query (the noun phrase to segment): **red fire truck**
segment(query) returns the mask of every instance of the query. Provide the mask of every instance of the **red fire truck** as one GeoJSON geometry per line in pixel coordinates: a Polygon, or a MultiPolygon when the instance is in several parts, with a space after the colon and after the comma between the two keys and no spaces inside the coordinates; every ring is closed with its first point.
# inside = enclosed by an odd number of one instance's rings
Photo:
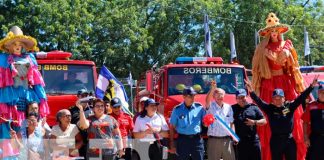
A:
{"type": "MultiPolygon", "coordinates": [[[[301,65],[300,70],[304,79],[305,86],[309,86],[312,81],[314,78],[314,77],[318,75],[319,77],[318,76],[319,83],[323,85],[324,83],[324,66],[302,66],[301,65]]],[[[313,96],[313,99],[317,99],[318,97],[318,93],[317,95],[318,89],[317,85],[313,90],[311,95],[313,96]]]]}
{"type": "Polygon", "coordinates": [[[91,61],[77,60],[72,60],[68,59],[73,55],[69,52],[57,51],[51,51],[51,52],[36,54],[38,64],[38,68],[42,75],[46,84],[45,89],[47,96],[50,109],[50,114],[47,118],[47,123],[51,126],[56,125],[56,119],[55,114],[60,110],[74,105],[77,98],[76,95],[78,90],[83,88],[93,93],[94,93],[95,86],[97,78],[97,75],[95,63],[91,61]]]}
{"type": "MultiPolygon", "coordinates": [[[[162,104],[159,107],[159,112],[164,114],[166,118],[170,117],[173,107],[182,102],[183,101],[182,94],[182,89],[187,86],[191,86],[199,93],[196,96],[195,100],[205,106],[205,99],[210,87],[210,82],[215,79],[218,87],[223,88],[226,92],[224,100],[227,103],[232,104],[236,103],[235,94],[236,89],[244,88],[245,84],[244,79],[247,79],[246,71],[243,65],[235,64],[223,64],[222,58],[218,57],[178,57],[175,63],[166,64],[160,68],[153,68],[146,72],[146,76],[138,82],[145,82],[146,89],[144,91],[137,88],[137,93],[135,98],[135,102],[137,105],[140,98],[145,95],[153,98],[162,104]]],[[[138,83],[138,88],[144,84],[138,83]]]]}

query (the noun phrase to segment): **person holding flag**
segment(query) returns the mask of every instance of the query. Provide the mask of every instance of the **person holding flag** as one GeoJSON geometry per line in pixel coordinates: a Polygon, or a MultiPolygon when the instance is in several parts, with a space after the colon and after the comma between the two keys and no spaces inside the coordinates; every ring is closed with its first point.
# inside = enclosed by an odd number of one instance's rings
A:
{"type": "MultiPolygon", "coordinates": [[[[232,138],[231,132],[227,131],[226,129],[232,130],[232,134],[235,131],[232,107],[228,104],[224,102],[225,91],[221,88],[217,88],[216,81],[211,81],[211,90],[207,93],[206,102],[206,110],[207,114],[217,115],[216,121],[215,121],[209,126],[207,131],[208,139],[207,150],[208,158],[214,160],[221,160],[219,159],[228,160],[235,160],[235,155],[232,138]],[[220,123],[224,121],[226,126],[224,129],[224,123],[220,123]],[[214,101],[211,100],[214,99],[214,101]]],[[[239,143],[235,141],[234,143],[239,143]]]]}
{"type": "MultiPolygon", "coordinates": [[[[156,100],[150,98],[145,101],[144,105],[144,109],[141,113],[136,119],[134,127],[133,132],[135,139],[137,139],[142,143],[150,143],[148,150],[148,153],[150,160],[160,160],[164,159],[163,156],[163,148],[161,151],[161,140],[164,138],[168,137],[169,133],[169,128],[165,119],[164,116],[157,112],[157,110],[159,103],[154,101],[156,100]]],[[[142,148],[146,148],[143,145],[142,148]]]]}

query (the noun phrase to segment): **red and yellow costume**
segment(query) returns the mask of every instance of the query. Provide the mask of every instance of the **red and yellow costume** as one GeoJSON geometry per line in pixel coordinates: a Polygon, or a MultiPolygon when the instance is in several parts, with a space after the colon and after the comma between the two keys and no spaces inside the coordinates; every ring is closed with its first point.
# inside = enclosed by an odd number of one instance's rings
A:
{"type": "MultiPolygon", "coordinates": [[[[270,35],[271,31],[275,29],[280,34],[287,32],[290,28],[284,24],[280,24],[278,19],[274,13],[270,13],[266,21],[267,27],[259,31],[259,35],[266,37],[257,47],[254,54],[252,65],[252,72],[253,76],[252,80],[252,84],[255,91],[266,103],[271,103],[273,89],[280,88],[284,90],[286,100],[291,101],[295,99],[299,93],[303,91],[305,88],[303,84],[303,79],[299,70],[299,66],[296,52],[290,40],[282,41],[279,34],[278,41],[274,42],[271,40],[270,35]]],[[[303,137],[303,130],[301,116],[304,112],[301,106],[294,112],[294,125],[293,136],[295,139],[297,147],[297,156],[298,160],[304,160],[306,153],[306,148],[303,137]]],[[[271,132],[269,124],[265,124],[267,125],[258,127],[258,131],[260,138],[262,154],[262,160],[271,160],[270,142],[271,132]]]]}

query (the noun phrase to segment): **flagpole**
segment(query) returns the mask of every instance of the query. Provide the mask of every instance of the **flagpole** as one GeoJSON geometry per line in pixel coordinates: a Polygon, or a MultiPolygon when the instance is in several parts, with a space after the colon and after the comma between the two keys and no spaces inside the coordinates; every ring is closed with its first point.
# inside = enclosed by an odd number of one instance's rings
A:
{"type": "Polygon", "coordinates": [[[130,89],[131,99],[130,97],[132,112],[134,113],[133,98],[133,91],[132,93],[133,87],[133,81],[131,72],[129,72],[128,83],[130,87],[130,89]]]}
{"type": "Polygon", "coordinates": [[[132,91],[133,87],[131,83],[130,88],[131,100],[132,112],[134,113],[133,99],[133,95],[132,91]]]}

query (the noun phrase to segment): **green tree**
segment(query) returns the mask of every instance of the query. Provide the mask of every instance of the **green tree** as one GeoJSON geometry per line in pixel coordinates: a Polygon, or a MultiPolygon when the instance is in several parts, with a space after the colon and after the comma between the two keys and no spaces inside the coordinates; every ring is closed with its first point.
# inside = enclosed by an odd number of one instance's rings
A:
{"type": "Polygon", "coordinates": [[[0,4],[0,23],[1,27],[0,34],[4,37],[11,26],[16,25],[20,26],[25,34],[33,36],[38,40],[40,49],[44,51],[61,50],[72,52],[75,59],[94,60],[98,67],[105,65],[118,77],[126,77],[130,70],[135,78],[156,63],[160,66],[174,61],[177,56],[201,56],[204,52],[204,33],[203,22],[204,14],[209,14],[213,56],[222,56],[225,62],[229,62],[230,53],[229,34],[231,30],[235,35],[237,53],[240,63],[250,68],[255,45],[254,38],[254,32],[265,26],[265,19],[269,12],[275,12],[282,22],[291,25],[291,30],[284,37],[291,39],[299,54],[301,64],[304,64],[303,57],[304,43],[304,27],[305,25],[309,35],[313,63],[319,65],[324,64],[324,34],[323,1],[279,0],[268,1],[264,0],[256,1],[248,0],[244,1],[212,0],[122,0],[105,1],[91,0],[48,0],[44,1],[38,0],[2,0],[0,4]]]}

